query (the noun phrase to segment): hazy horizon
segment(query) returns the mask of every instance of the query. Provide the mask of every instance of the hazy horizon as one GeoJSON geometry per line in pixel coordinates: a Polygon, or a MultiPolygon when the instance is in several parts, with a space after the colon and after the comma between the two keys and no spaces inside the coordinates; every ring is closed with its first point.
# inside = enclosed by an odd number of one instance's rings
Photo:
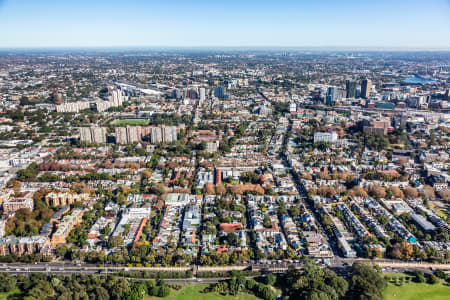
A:
{"type": "Polygon", "coordinates": [[[398,0],[369,2],[352,0],[337,1],[325,0],[319,2],[286,0],[277,1],[255,0],[241,1],[231,0],[225,3],[217,3],[203,0],[185,1],[178,0],[154,1],[132,0],[128,1],[106,0],[93,1],[15,0],[0,0],[0,48],[119,48],[124,47],[137,48],[221,48],[225,47],[240,48],[330,48],[390,50],[446,50],[450,49],[450,0],[413,0],[407,2],[398,0]]]}
{"type": "Polygon", "coordinates": [[[204,51],[208,50],[213,51],[297,51],[320,52],[399,52],[450,52],[450,47],[431,47],[427,48],[413,47],[388,47],[368,46],[364,47],[350,46],[269,46],[248,46],[244,45],[240,46],[229,46],[225,45],[221,46],[194,46],[182,45],[178,46],[150,45],[124,45],[122,46],[50,46],[40,47],[36,46],[20,47],[4,47],[0,46],[0,51],[43,51],[47,50],[54,51],[65,51],[69,50],[78,51],[87,51],[91,50],[96,51],[149,51],[200,50],[204,51]]]}

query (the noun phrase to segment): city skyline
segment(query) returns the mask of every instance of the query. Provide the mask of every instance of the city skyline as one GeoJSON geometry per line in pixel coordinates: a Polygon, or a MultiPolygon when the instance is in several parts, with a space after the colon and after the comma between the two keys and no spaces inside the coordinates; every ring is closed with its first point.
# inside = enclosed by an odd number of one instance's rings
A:
{"type": "Polygon", "coordinates": [[[196,1],[188,3],[175,0],[162,3],[154,1],[70,1],[62,3],[57,1],[47,0],[37,2],[26,1],[0,1],[0,28],[4,29],[0,38],[0,48],[29,48],[118,47],[250,47],[315,48],[330,47],[360,49],[450,49],[450,42],[446,37],[450,35],[450,2],[446,0],[423,1],[417,0],[405,5],[403,1],[378,1],[374,3],[362,3],[355,1],[323,1],[316,3],[283,0],[276,3],[265,1],[230,1],[225,4],[196,1]]]}

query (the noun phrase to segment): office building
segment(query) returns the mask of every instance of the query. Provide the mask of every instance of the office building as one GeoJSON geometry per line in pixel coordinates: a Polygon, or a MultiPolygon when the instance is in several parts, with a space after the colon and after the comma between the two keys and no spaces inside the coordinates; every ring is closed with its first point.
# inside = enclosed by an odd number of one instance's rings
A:
{"type": "Polygon", "coordinates": [[[338,96],[338,91],[337,87],[329,87],[327,91],[326,102],[328,104],[337,100],[338,96]]]}
{"type": "Polygon", "coordinates": [[[364,79],[363,81],[362,79],[361,90],[361,98],[368,99],[370,96],[370,92],[372,85],[372,83],[370,79],[364,79]]]}
{"type": "Polygon", "coordinates": [[[205,88],[200,88],[199,90],[200,96],[199,94],[200,100],[200,101],[204,101],[206,98],[206,92],[205,88]]]}
{"type": "Polygon", "coordinates": [[[217,98],[225,98],[225,88],[223,86],[219,86],[214,89],[214,96],[217,98]]]}
{"type": "Polygon", "coordinates": [[[172,98],[174,99],[178,99],[182,98],[182,91],[178,90],[179,89],[174,89],[172,92],[172,98]]]}
{"type": "Polygon", "coordinates": [[[346,80],[346,98],[355,98],[356,96],[356,81],[350,80],[346,80]]]}
{"type": "Polygon", "coordinates": [[[198,99],[199,97],[197,91],[194,89],[185,89],[185,98],[190,99],[198,99]]]}

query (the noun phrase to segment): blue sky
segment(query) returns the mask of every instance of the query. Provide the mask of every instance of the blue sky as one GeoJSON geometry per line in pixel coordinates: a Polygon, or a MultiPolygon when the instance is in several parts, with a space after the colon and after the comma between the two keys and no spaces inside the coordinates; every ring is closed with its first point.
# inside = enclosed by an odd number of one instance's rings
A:
{"type": "Polygon", "coordinates": [[[188,1],[172,0],[130,0],[126,1],[104,0],[0,0],[0,48],[17,47],[98,47],[121,46],[239,46],[320,47],[327,46],[350,47],[431,48],[443,48],[450,49],[450,0],[342,0],[338,1],[302,0],[242,0],[214,1],[192,0],[188,1]]]}

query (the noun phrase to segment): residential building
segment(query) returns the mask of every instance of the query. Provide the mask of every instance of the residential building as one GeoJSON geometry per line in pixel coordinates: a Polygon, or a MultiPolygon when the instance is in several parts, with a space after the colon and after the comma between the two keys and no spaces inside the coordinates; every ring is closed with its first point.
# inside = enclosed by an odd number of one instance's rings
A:
{"type": "Polygon", "coordinates": [[[89,194],[83,194],[63,193],[50,193],[45,196],[45,200],[47,204],[47,205],[54,206],[64,206],[69,205],[76,202],[85,202],[89,200],[90,199],[89,194]]]}
{"type": "Polygon", "coordinates": [[[80,140],[82,143],[91,144],[102,144],[106,143],[106,128],[104,127],[97,127],[91,126],[93,127],[80,127],[79,132],[80,130],[80,140]]]}
{"type": "Polygon", "coordinates": [[[23,208],[27,208],[31,210],[33,210],[34,206],[34,201],[33,201],[31,193],[28,192],[19,197],[11,197],[3,201],[3,210],[6,214],[17,211],[18,210],[23,208]]]}
{"type": "Polygon", "coordinates": [[[338,134],[335,132],[316,132],[314,135],[314,143],[323,142],[332,143],[336,143],[338,140],[338,134]]]}

